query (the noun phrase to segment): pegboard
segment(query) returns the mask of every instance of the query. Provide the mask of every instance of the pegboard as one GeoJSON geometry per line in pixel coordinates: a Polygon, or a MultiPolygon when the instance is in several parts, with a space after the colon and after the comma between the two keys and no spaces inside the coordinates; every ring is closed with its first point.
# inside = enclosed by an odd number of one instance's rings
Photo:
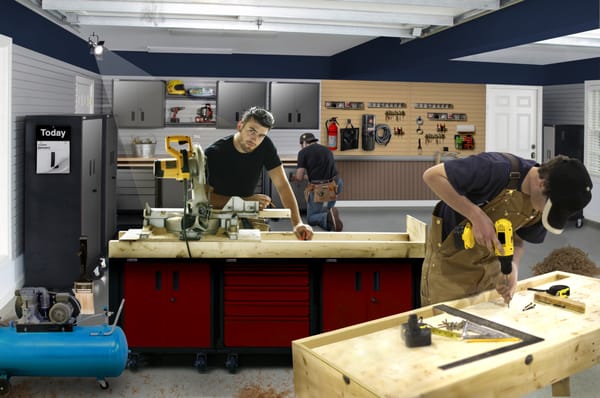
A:
{"type": "MultiPolygon", "coordinates": [[[[321,84],[321,143],[327,143],[327,131],[324,123],[332,117],[336,117],[341,129],[344,128],[349,118],[354,127],[358,127],[362,136],[362,115],[367,114],[375,115],[375,125],[386,124],[390,129],[391,135],[387,145],[376,143],[372,151],[363,151],[360,136],[358,149],[340,151],[340,137],[338,136],[338,149],[334,151],[336,155],[353,156],[431,156],[447,147],[449,152],[459,152],[464,155],[485,151],[485,85],[481,84],[390,82],[332,80],[323,80],[321,84]],[[472,124],[475,132],[459,133],[472,135],[474,144],[472,149],[455,149],[455,137],[458,128],[467,131],[472,124]],[[416,125],[419,115],[422,121],[421,126],[416,125]],[[363,103],[364,107],[358,107],[356,103],[363,103]],[[420,138],[421,150],[417,149],[420,138]],[[346,108],[341,103],[350,104],[346,108]],[[331,108],[332,103],[339,104],[331,108]],[[420,126],[420,133],[416,131],[420,126]],[[445,131],[440,129],[445,126],[445,131]]],[[[386,134],[385,129],[380,129],[376,132],[382,139],[386,134]]]]}

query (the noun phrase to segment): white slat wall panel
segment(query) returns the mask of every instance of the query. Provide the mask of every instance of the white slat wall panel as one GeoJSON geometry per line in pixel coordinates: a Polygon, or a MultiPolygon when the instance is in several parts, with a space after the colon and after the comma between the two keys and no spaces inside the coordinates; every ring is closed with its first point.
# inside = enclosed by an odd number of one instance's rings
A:
{"type": "MultiPolygon", "coordinates": [[[[23,249],[24,187],[24,119],[25,115],[46,114],[73,114],[75,110],[75,84],[76,76],[81,76],[95,81],[95,113],[101,113],[103,101],[102,97],[102,86],[99,75],[19,46],[13,44],[12,97],[12,150],[13,154],[11,184],[13,205],[12,219],[14,235],[13,246],[13,252],[16,258],[21,257],[23,249]]],[[[16,280],[23,276],[23,269],[15,269],[16,280]]]]}

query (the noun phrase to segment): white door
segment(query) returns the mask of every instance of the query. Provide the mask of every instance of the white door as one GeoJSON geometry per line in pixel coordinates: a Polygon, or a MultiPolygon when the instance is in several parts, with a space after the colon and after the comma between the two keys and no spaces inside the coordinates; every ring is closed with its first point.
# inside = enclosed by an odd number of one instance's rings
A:
{"type": "Polygon", "coordinates": [[[541,151],[542,135],[542,87],[532,86],[519,86],[487,85],[486,90],[486,122],[485,151],[508,152],[524,158],[542,161],[541,151]]]}

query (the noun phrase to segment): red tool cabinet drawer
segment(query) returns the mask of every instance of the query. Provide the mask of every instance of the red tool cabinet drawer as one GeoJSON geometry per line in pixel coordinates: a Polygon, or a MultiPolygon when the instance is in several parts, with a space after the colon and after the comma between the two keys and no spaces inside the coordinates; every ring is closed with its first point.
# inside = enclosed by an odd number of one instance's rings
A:
{"type": "Polygon", "coordinates": [[[268,265],[229,265],[225,267],[223,280],[224,344],[229,347],[289,347],[292,340],[309,335],[310,301],[309,276],[308,265],[282,264],[270,264],[268,265]]]}
{"type": "Polygon", "coordinates": [[[229,347],[290,347],[292,340],[298,339],[309,335],[309,323],[308,318],[304,319],[287,318],[261,318],[225,317],[225,345],[229,347]]]}

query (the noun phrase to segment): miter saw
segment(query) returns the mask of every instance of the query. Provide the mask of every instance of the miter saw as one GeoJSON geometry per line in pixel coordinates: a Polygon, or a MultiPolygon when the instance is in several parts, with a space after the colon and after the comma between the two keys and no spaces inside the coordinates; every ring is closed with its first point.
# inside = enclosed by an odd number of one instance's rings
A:
{"type": "Polygon", "coordinates": [[[147,204],[144,210],[144,226],[164,227],[167,231],[179,233],[181,239],[188,240],[198,240],[204,235],[213,235],[221,231],[227,234],[230,239],[238,239],[241,222],[240,218],[259,218],[264,216],[260,210],[258,201],[248,201],[236,196],[231,197],[222,209],[211,209],[205,171],[206,158],[200,145],[192,145],[191,136],[167,136],[165,143],[167,152],[172,155],[175,159],[162,159],[154,161],[154,175],[159,178],[169,178],[182,181],[185,187],[184,208],[152,208],[147,204]]]}

